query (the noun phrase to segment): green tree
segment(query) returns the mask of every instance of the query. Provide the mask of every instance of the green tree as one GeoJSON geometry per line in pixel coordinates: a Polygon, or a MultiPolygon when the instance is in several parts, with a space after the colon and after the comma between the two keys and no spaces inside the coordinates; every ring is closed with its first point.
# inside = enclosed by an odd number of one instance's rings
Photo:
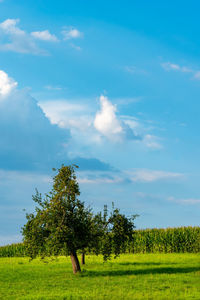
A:
{"type": "Polygon", "coordinates": [[[83,250],[88,247],[92,237],[92,229],[94,226],[93,217],[90,209],[84,207],[84,203],[77,198],[80,194],[79,187],[75,173],[76,165],[68,166],[63,166],[57,170],[57,174],[53,178],[53,187],[50,193],[45,195],[44,200],[37,190],[32,199],[39,205],[35,208],[35,212],[27,215],[26,214],[27,222],[22,229],[25,244],[29,255],[33,258],[39,255],[43,256],[50,255],[57,255],[61,253],[65,255],[70,255],[74,274],[75,273],[81,271],[80,265],[77,255],[77,250],[83,250]]]}
{"type": "Polygon", "coordinates": [[[112,242],[112,252],[114,253],[115,257],[118,257],[121,253],[125,253],[127,248],[127,245],[132,241],[133,241],[134,228],[135,228],[134,222],[135,218],[139,215],[134,215],[130,217],[128,217],[124,214],[120,213],[120,211],[118,208],[114,208],[114,203],[113,205],[113,209],[110,216],[108,220],[109,228],[108,227],[108,232],[111,236],[112,242]]]}
{"type": "MultiPolygon", "coordinates": [[[[88,245],[88,250],[98,255],[100,252],[103,256],[104,261],[110,259],[112,254],[114,254],[116,259],[121,253],[125,253],[129,244],[133,241],[134,227],[135,229],[134,220],[139,215],[135,215],[128,217],[120,212],[120,210],[114,207],[113,203],[112,210],[109,216],[107,206],[105,204],[103,213],[99,213],[92,218],[93,224],[91,234],[91,239],[88,245]]],[[[83,251],[82,256],[82,264],[86,263],[85,262],[85,251],[83,251]]]]}

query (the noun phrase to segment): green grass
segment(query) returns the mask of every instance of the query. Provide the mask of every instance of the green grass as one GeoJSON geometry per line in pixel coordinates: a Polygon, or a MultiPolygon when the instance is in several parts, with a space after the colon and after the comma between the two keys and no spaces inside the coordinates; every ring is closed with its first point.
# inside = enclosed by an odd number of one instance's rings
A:
{"type": "Polygon", "coordinates": [[[157,299],[200,299],[200,254],[127,254],[103,264],[101,257],[91,256],[86,256],[86,264],[82,273],[77,275],[73,275],[70,259],[63,257],[53,260],[49,258],[42,261],[38,259],[29,262],[29,258],[0,258],[0,299],[86,299],[118,299],[157,299]]]}

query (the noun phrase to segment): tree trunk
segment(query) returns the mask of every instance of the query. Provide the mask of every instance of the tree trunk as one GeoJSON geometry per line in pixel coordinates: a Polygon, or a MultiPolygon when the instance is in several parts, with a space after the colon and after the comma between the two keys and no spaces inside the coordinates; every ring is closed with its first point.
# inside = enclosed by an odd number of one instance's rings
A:
{"type": "Polygon", "coordinates": [[[85,265],[85,252],[83,250],[81,257],[81,264],[84,265],[85,265]]]}
{"type": "Polygon", "coordinates": [[[81,272],[81,270],[78,258],[76,252],[77,251],[73,251],[70,256],[72,264],[73,272],[75,275],[77,272],[81,272]]]}

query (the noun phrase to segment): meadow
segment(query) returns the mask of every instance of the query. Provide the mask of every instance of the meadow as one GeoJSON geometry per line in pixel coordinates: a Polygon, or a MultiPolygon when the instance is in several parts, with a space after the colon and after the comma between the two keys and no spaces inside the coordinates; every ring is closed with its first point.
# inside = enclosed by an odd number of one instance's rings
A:
{"type": "Polygon", "coordinates": [[[86,299],[179,299],[200,299],[200,254],[196,253],[157,253],[153,254],[123,254],[119,258],[103,263],[102,256],[86,255],[86,264],[82,269],[82,273],[73,275],[70,257],[46,258],[42,260],[38,258],[31,261],[26,257],[10,257],[0,258],[0,299],[86,299]]]}

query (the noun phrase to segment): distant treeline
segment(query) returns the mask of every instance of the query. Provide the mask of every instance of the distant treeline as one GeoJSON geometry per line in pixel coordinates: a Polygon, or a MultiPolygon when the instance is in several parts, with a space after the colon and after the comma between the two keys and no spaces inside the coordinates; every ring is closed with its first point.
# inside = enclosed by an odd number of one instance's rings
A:
{"type": "MultiPolygon", "coordinates": [[[[185,253],[183,252],[195,253],[200,252],[200,227],[180,227],[178,228],[157,229],[153,229],[135,230],[133,233],[133,240],[128,243],[126,248],[126,252],[133,253],[185,253]]],[[[21,257],[26,256],[26,251],[25,247],[23,243],[19,243],[0,247],[0,257],[21,257]]]]}

